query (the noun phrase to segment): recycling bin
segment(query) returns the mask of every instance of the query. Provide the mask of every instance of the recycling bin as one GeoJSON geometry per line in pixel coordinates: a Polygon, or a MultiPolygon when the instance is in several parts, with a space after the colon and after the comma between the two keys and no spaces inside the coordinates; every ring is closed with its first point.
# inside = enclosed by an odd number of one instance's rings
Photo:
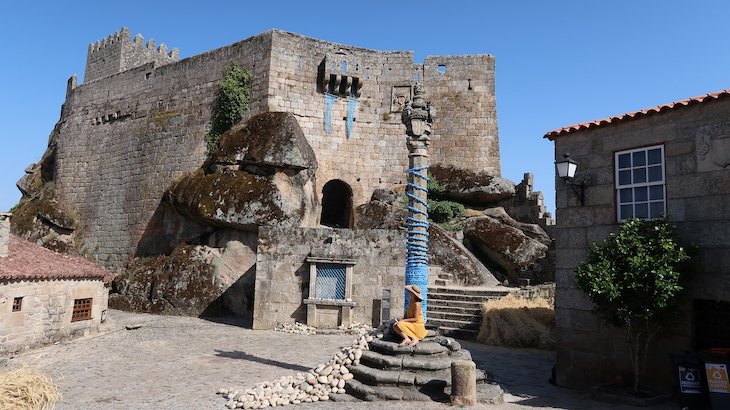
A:
{"type": "Polygon", "coordinates": [[[704,367],[707,383],[711,407],[714,410],[725,410],[730,409],[730,380],[728,370],[730,367],[730,349],[723,348],[721,349],[710,349],[702,353],[701,356],[704,362],[704,367]]]}
{"type": "Polygon", "coordinates": [[[704,375],[704,363],[695,353],[689,352],[685,352],[680,354],[672,354],[671,357],[674,364],[674,371],[676,376],[678,391],[680,408],[688,410],[697,410],[706,409],[708,404],[708,400],[706,384],[703,379],[704,375]]]}

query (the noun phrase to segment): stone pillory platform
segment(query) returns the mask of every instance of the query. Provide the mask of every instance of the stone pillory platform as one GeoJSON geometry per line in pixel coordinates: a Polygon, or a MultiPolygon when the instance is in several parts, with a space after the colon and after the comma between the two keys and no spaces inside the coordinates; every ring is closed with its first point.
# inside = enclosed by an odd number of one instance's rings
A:
{"type": "MultiPolygon", "coordinates": [[[[350,394],[368,401],[388,400],[439,401],[448,401],[452,380],[452,363],[471,359],[471,354],[452,338],[442,336],[430,329],[427,337],[416,346],[399,346],[400,337],[388,333],[381,339],[374,339],[369,344],[369,350],[363,351],[360,364],[351,366],[349,370],[354,375],[354,379],[347,382],[346,388],[350,394]]],[[[488,377],[482,370],[476,369],[477,398],[481,403],[498,404],[503,402],[503,392],[498,385],[488,383],[488,377]]]]}

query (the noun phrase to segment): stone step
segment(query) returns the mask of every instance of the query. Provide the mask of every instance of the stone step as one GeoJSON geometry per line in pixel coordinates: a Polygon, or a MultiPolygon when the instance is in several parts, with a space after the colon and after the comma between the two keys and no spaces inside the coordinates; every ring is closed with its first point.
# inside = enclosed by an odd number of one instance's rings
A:
{"type": "Polygon", "coordinates": [[[395,356],[383,354],[371,350],[367,350],[362,352],[361,363],[371,368],[383,370],[400,370],[402,369],[414,371],[425,371],[449,369],[453,360],[471,360],[471,355],[467,350],[453,352],[449,356],[437,358],[422,356],[402,356],[404,355],[395,356]]]}
{"type": "Polygon", "coordinates": [[[481,314],[477,315],[470,313],[441,312],[429,312],[428,317],[429,321],[438,320],[447,320],[478,323],[481,323],[482,318],[481,314]]]}
{"type": "MultiPolygon", "coordinates": [[[[414,371],[404,370],[383,370],[370,367],[362,364],[348,367],[356,380],[364,384],[372,386],[422,387],[428,388],[441,389],[451,385],[451,371],[450,364],[447,369],[414,371]]],[[[485,372],[480,369],[476,369],[476,374],[477,382],[484,382],[487,378],[485,372]]]]}
{"type": "Polygon", "coordinates": [[[431,394],[426,394],[414,389],[409,389],[392,386],[372,386],[364,384],[354,379],[347,381],[346,388],[347,392],[353,396],[366,401],[398,400],[413,401],[422,401],[426,402],[435,401],[445,402],[449,400],[449,396],[442,391],[431,392],[431,394]]]}
{"type": "Polygon", "coordinates": [[[466,340],[475,340],[478,333],[478,329],[458,328],[451,327],[445,326],[441,326],[440,330],[443,334],[448,336],[466,340]]]}
{"type": "Polygon", "coordinates": [[[475,296],[490,297],[489,298],[506,296],[513,291],[507,289],[491,288],[467,287],[445,286],[432,286],[428,288],[429,298],[430,298],[432,294],[461,295],[475,296]]]}
{"type": "Polygon", "coordinates": [[[467,307],[458,306],[444,305],[437,304],[435,306],[429,303],[428,308],[428,314],[429,316],[435,313],[454,313],[470,315],[475,316],[482,316],[482,311],[481,304],[474,304],[467,307]]]}
{"type": "Polygon", "coordinates": [[[441,331],[444,327],[448,328],[469,329],[474,329],[478,330],[480,323],[478,322],[464,321],[456,320],[440,319],[436,319],[429,317],[428,320],[431,325],[438,326],[441,331]]]}
{"type": "Polygon", "coordinates": [[[428,298],[429,304],[432,300],[451,301],[460,301],[483,302],[489,300],[498,299],[504,297],[503,295],[492,295],[470,294],[466,294],[444,293],[432,291],[429,288],[428,298]]]}
{"type": "Polygon", "coordinates": [[[391,356],[406,355],[410,356],[414,355],[426,356],[431,358],[448,356],[450,352],[448,348],[437,343],[424,341],[415,346],[399,346],[398,342],[381,339],[374,339],[370,344],[370,349],[376,352],[391,356]]]}
{"type": "MultiPolygon", "coordinates": [[[[450,387],[443,390],[445,391],[433,390],[426,390],[420,391],[406,388],[390,386],[369,386],[354,379],[347,382],[346,389],[350,395],[366,401],[399,400],[409,401],[440,402],[449,402],[450,387]]],[[[479,383],[477,386],[477,402],[484,404],[495,405],[504,403],[503,392],[499,385],[488,383],[479,383]]]]}
{"type": "Polygon", "coordinates": [[[451,283],[450,280],[451,279],[442,279],[438,278],[440,279],[435,279],[434,283],[438,286],[447,286],[451,283]]]}
{"type": "Polygon", "coordinates": [[[454,300],[450,301],[446,300],[433,299],[429,298],[428,303],[428,308],[429,312],[433,307],[442,308],[459,308],[479,310],[481,311],[484,301],[480,300],[470,301],[462,301],[454,300]]]}

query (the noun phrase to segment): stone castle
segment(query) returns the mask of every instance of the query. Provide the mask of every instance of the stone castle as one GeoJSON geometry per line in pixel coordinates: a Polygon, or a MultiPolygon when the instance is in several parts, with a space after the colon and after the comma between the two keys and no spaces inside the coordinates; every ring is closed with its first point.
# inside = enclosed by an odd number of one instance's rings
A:
{"type": "MultiPolygon", "coordinates": [[[[179,244],[191,243],[221,249],[234,237],[249,249],[246,259],[251,266],[262,259],[258,237],[259,227],[324,230],[323,226],[384,228],[360,218],[374,193],[403,189],[408,156],[400,114],[416,83],[422,84],[437,114],[433,127],[430,161],[456,199],[478,209],[502,207],[514,218],[544,226],[549,221],[539,193],[532,192],[532,175],[517,186],[501,178],[495,92],[494,58],[490,55],[430,56],[418,65],[411,51],[377,51],[322,41],[275,29],[231,45],[180,60],[179,51],[134,37],[125,29],[89,46],[84,83],[71,76],[59,120],[50,136],[48,148],[39,163],[29,166],[18,186],[25,196],[13,220],[15,233],[56,250],[85,254],[110,267],[121,269],[133,258],[174,255],[179,244]],[[224,136],[220,150],[209,155],[204,138],[209,129],[219,81],[232,62],[249,71],[252,77],[249,109],[240,124],[224,136]],[[228,199],[238,205],[220,206],[231,190],[222,188],[235,179],[260,188],[228,199]],[[214,196],[219,205],[200,205],[214,196]],[[264,202],[262,188],[273,197],[264,202]]],[[[480,244],[471,244],[480,257],[505,259],[480,244]]],[[[230,272],[217,297],[240,278],[242,272],[230,272]]],[[[511,280],[523,274],[510,271],[511,280]]],[[[482,265],[474,271],[489,272],[482,265]]],[[[534,265],[534,259],[518,270],[534,265]]],[[[544,256],[547,248],[535,252],[544,256]]]]}

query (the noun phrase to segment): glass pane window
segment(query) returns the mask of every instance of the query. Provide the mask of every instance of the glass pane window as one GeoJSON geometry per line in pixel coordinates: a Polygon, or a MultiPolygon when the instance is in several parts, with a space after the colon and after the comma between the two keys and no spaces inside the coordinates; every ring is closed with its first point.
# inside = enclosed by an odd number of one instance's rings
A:
{"type": "Polygon", "coordinates": [[[616,193],[618,205],[617,210],[617,219],[621,221],[631,218],[640,218],[645,219],[662,217],[666,211],[666,206],[664,172],[664,149],[662,145],[622,151],[614,154],[615,168],[616,193]]]}
{"type": "Polygon", "coordinates": [[[618,164],[619,164],[618,168],[620,169],[624,169],[632,167],[631,166],[631,156],[628,154],[623,154],[618,156],[618,164]]]}
{"type": "Polygon", "coordinates": [[[619,192],[619,197],[620,203],[632,203],[633,201],[633,193],[632,189],[628,188],[629,189],[620,189],[619,192]]]}
{"type": "Polygon", "coordinates": [[[649,217],[653,219],[656,218],[660,218],[664,216],[665,214],[664,206],[664,202],[662,201],[658,201],[654,202],[650,202],[649,209],[649,217]]]}
{"type": "Polygon", "coordinates": [[[632,165],[633,167],[642,166],[646,165],[646,151],[637,151],[639,152],[634,152],[632,156],[633,157],[633,161],[632,165]]]}

